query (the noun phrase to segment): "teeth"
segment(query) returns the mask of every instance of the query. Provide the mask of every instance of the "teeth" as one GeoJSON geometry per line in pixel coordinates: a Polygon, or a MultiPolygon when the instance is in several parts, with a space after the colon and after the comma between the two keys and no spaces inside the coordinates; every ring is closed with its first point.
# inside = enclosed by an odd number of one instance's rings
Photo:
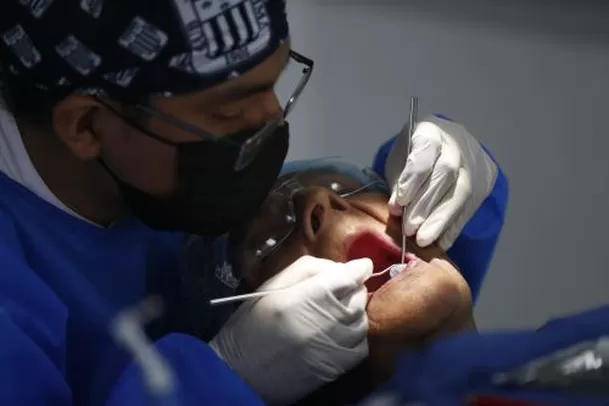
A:
{"type": "Polygon", "coordinates": [[[395,277],[396,275],[400,273],[405,269],[407,265],[405,264],[396,264],[392,265],[389,272],[391,278],[395,277]]]}

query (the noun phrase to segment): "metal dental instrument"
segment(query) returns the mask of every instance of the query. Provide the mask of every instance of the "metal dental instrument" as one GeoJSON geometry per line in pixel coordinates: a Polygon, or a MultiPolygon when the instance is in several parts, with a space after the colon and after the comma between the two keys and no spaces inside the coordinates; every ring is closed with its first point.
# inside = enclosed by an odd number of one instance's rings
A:
{"type": "MultiPolygon", "coordinates": [[[[417,97],[414,96],[410,98],[410,106],[408,127],[408,131],[407,144],[406,146],[407,158],[410,153],[411,145],[412,138],[416,124],[417,117],[418,101],[417,97]]],[[[402,224],[402,241],[401,264],[404,264],[407,251],[406,250],[406,229],[404,220],[406,217],[405,208],[404,210],[402,224]]]]}
{"type": "MultiPolygon", "coordinates": [[[[291,286],[286,288],[274,289],[244,294],[238,295],[229,296],[218,298],[212,299],[208,302],[213,306],[219,305],[245,301],[250,299],[254,299],[263,297],[271,293],[277,292],[281,292],[291,288],[291,286]]],[[[396,269],[396,267],[400,267],[402,264],[394,264],[381,271],[372,274],[365,280],[367,280],[383,275],[387,273],[391,273],[392,269],[397,272],[401,268],[396,269]]]]}

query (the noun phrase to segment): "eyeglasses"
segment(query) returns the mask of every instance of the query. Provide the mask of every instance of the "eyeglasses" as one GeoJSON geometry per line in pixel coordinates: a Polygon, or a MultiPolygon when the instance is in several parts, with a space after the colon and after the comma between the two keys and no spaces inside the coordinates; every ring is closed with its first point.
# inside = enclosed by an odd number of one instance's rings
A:
{"type": "MultiPolygon", "coordinates": [[[[313,71],[314,61],[292,50],[290,50],[289,55],[290,59],[296,62],[300,65],[305,65],[302,69],[302,76],[294,90],[283,108],[283,113],[269,120],[262,128],[249,138],[243,144],[237,144],[226,138],[211,134],[195,126],[147,106],[139,104],[135,105],[136,109],[182,130],[190,132],[200,137],[201,139],[232,143],[240,147],[240,152],[234,164],[235,171],[239,171],[245,168],[254,160],[260,149],[275,131],[279,127],[283,125],[286,118],[293,109],[301,94],[309,81],[313,71]]],[[[159,137],[155,137],[168,144],[177,144],[173,142],[159,137]]]]}
{"type": "Polygon", "coordinates": [[[334,158],[323,158],[312,163],[308,160],[305,164],[311,168],[290,173],[280,177],[278,182],[254,217],[264,222],[263,232],[257,233],[255,224],[247,229],[252,229],[251,233],[246,232],[241,243],[244,256],[243,266],[247,267],[258,266],[260,262],[274,253],[287,241],[296,227],[298,219],[294,199],[299,193],[303,193],[312,188],[322,188],[333,191],[342,198],[347,198],[361,193],[376,192],[389,196],[389,192],[386,182],[371,169],[362,167],[334,158]]]}

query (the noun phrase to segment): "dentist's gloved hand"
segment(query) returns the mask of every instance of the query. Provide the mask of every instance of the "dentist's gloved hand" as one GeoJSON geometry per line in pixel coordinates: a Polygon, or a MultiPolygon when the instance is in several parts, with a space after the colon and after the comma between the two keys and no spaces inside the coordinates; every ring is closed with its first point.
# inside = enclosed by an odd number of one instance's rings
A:
{"type": "Polygon", "coordinates": [[[334,380],[355,366],[368,355],[367,333],[368,322],[365,310],[367,299],[367,291],[363,282],[372,274],[373,266],[369,259],[356,260],[346,263],[338,263],[328,260],[306,256],[299,259],[283,271],[262,285],[259,290],[290,288],[241,305],[210,344],[217,354],[222,358],[269,404],[286,404],[296,401],[326,383],[334,380]]]}
{"type": "Polygon", "coordinates": [[[407,156],[408,131],[406,126],[397,139],[387,159],[385,169],[386,177],[393,189],[389,204],[391,213],[396,216],[401,216],[405,212],[403,222],[408,236],[416,235],[417,245],[424,247],[436,241],[444,251],[451,247],[464,227],[493,189],[497,175],[497,166],[477,141],[461,124],[436,116],[428,116],[416,126],[412,139],[410,155],[407,156]]]}

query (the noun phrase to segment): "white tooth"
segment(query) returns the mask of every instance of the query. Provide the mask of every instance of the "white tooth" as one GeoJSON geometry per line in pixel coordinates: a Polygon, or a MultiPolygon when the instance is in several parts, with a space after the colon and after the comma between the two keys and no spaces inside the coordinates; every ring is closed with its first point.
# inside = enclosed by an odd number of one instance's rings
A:
{"type": "Polygon", "coordinates": [[[395,264],[391,266],[389,273],[390,273],[390,277],[393,278],[394,277],[401,272],[406,268],[406,264],[395,264]]]}

